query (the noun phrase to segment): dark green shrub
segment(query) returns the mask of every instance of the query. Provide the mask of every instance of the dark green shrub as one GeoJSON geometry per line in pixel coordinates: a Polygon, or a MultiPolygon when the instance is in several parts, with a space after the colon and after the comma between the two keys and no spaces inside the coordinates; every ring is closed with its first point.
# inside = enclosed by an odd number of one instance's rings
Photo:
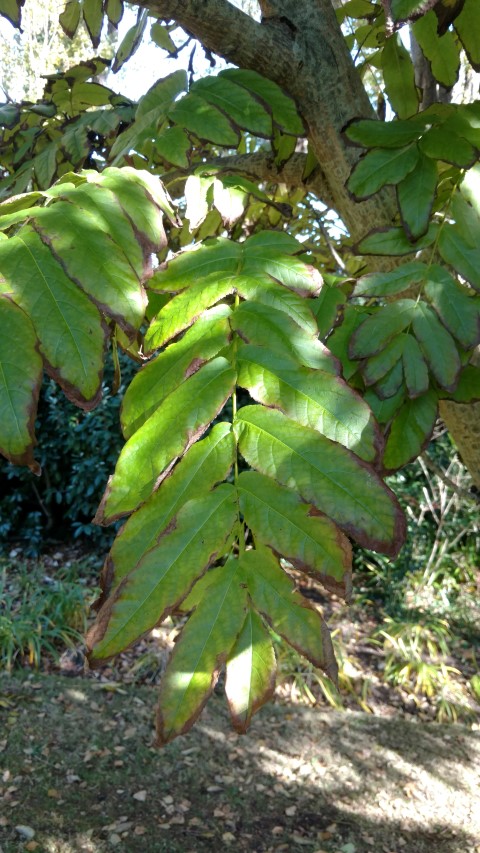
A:
{"type": "Polygon", "coordinates": [[[0,460],[0,478],[2,482],[2,493],[0,499],[0,552],[7,552],[13,543],[19,543],[26,556],[38,555],[48,542],[76,539],[87,539],[89,543],[106,549],[113,537],[114,529],[106,530],[91,524],[109,475],[112,471],[123,443],[119,423],[119,411],[124,389],[137,369],[137,365],[121,353],[122,383],[117,394],[112,396],[113,368],[109,362],[106,369],[103,400],[93,412],[83,412],[67,400],[56,383],[47,378],[42,386],[36,426],[40,441],[36,454],[42,468],[42,475],[38,478],[25,469],[0,460]]]}

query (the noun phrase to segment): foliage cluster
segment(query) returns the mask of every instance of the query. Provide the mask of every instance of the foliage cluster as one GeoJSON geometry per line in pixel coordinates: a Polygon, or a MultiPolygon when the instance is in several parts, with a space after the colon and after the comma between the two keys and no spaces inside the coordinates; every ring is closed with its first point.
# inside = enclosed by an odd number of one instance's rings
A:
{"type": "MultiPolygon", "coordinates": [[[[355,39],[373,49],[367,60],[382,67],[385,93],[397,118],[388,122],[351,116],[343,130],[351,171],[346,188],[327,175],[342,212],[361,203],[384,212],[353,247],[349,235],[332,238],[321,222],[319,244],[310,240],[318,214],[305,185],[322,173],[321,150],[305,94],[293,88],[298,104],[274,81],[249,68],[232,68],[196,81],[177,71],[158,81],[135,105],[95,79],[108,63],[98,58],[48,78],[41,102],[4,105],[0,218],[0,308],[3,418],[0,442],[5,457],[39,474],[34,425],[43,370],[60,385],[68,399],[88,412],[100,403],[107,342],[147,361],[130,384],[122,403],[121,422],[125,442],[95,518],[102,526],[128,516],[106,560],[99,614],[88,638],[92,663],[103,663],[173,612],[189,613],[163,680],[158,717],[159,741],[164,743],[191,727],[226,666],[226,692],[234,727],[244,732],[254,711],[272,695],[276,673],[271,629],[335,680],[336,667],[329,633],[317,610],[294,588],[291,571],[300,571],[348,598],[351,586],[352,543],[395,558],[405,538],[405,520],[397,499],[383,479],[418,456],[431,438],[440,401],[472,402],[480,399],[480,368],[471,361],[480,339],[480,210],[477,191],[480,138],[478,105],[433,104],[422,111],[412,62],[395,29],[410,19],[436,84],[451,86],[459,70],[461,50],[477,68],[477,44],[471,33],[479,19],[472,0],[466,0],[445,25],[419,3],[392,3],[390,21],[381,6],[367,2],[346,4],[338,13],[354,22],[355,39]],[[280,171],[301,162],[295,213],[281,186],[280,171]],[[241,157],[264,154],[272,179],[253,180],[241,157]],[[165,173],[167,185],[180,190],[184,199],[177,213],[157,175],[165,173]]],[[[123,4],[69,0],[60,20],[66,33],[73,36],[82,16],[96,48],[105,16],[115,25],[123,4]]],[[[136,48],[149,15],[144,11],[112,64],[118,68],[136,48]]],[[[173,53],[169,31],[155,20],[157,41],[173,53]]],[[[0,0],[0,13],[19,18],[21,3],[0,0]]],[[[330,34],[343,38],[334,18],[330,34]]]]}

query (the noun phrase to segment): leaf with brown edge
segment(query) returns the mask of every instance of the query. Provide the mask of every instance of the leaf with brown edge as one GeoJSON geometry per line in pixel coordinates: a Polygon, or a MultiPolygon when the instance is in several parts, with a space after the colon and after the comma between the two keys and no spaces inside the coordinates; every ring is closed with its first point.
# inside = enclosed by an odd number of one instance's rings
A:
{"type": "Polygon", "coordinates": [[[147,552],[131,572],[125,576],[99,611],[95,622],[87,635],[91,663],[95,665],[122,651],[158,624],[178,606],[188,593],[195,581],[215,559],[220,558],[228,547],[236,516],[235,491],[231,485],[223,484],[208,494],[188,501],[173,519],[156,546],[147,552]]]}
{"type": "Polygon", "coordinates": [[[221,304],[204,312],[178,342],[171,344],[159,355],[143,367],[136,375],[130,384],[122,401],[121,414],[122,429],[125,437],[129,438],[137,429],[143,425],[171,392],[221,350],[228,345],[231,335],[229,320],[231,309],[226,305],[221,304]]]}
{"type": "Polygon", "coordinates": [[[227,423],[218,423],[206,437],[192,446],[150,499],[129,518],[118,534],[114,542],[103,573],[103,594],[100,604],[104,601],[106,596],[137,564],[147,551],[155,546],[172,519],[188,499],[206,494],[217,484],[226,478],[234,462],[235,445],[231,425],[227,423]]]}
{"type": "Polygon", "coordinates": [[[299,593],[294,590],[294,583],[282,569],[270,550],[264,546],[244,553],[239,561],[248,592],[254,606],[262,615],[278,634],[316,666],[324,670],[331,679],[336,683],[338,670],[328,629],[319,612],[299,593]]]}
{"type": "Polygon", "coordinates": [[[287,355],[278,356],[264,346],[258,347],[250,345],[239,345],[237,350],[238,384],[248,390],[253,398],[267,406],[279,409],[298,423],[314,428],[329,438],[347,447],[360,457],[373,463],[383,449],[382,437],[371,411],[360,396],[340,377],[320,370],[312,370],[297,364],[287,355]]]}
{"type": "Polygon", "coordinates": [[[348,539],[331,520],[310,505],[303,503],[296,493],[279,485],[269,478],[256,472],[242,472],[238,479],[239,504],[247,525],[252,531],[255,541],[265,544],[301,571],[323,583],[325,587],[348,599],[351,591],[351,575],[352,549],[348,539]]]}
{"type": "Polygon", "coordinates": [[[231,557],[225,565],[212,571],[211,580],[205,594],[184,627],[177,641],[161,683],[160,696],[157,711],[157,729],[158,741],[161,746],[189,730],[199,715],[215,686],[220,670],[224,664],[242,628],[247,607],[247,593],[237,559],[231,557]]]}
{"type": "Polygon", "coordinates": [[[271,637],[262,620],[250,605],[247,611],[244,623],[236,642],[227,659],[225,691],[230,711],[232,723],[236,731],[242,734],[247,731],[252,717],[274,694],[276,675],[276,658],[271,637]]]}
{"type": "Polygon", "coordinates": [[[29,316],[35,328],[39,341],[39,349],[45,359],[47,372],[59,383],[68,398],[84,410],[91,410],[100,400],[103,371],[103,362],[107,336],[107,329],[97,308],[87,297],[68,277],[47,246],[42,242],[37,233],[27,226],[20,229],[16,235],[0,243],[0,271],[4,276],[16,302],[29,316]]]}
{"type": "Polygon", "coordinates": [[[405,519],[394,495],[382,481],[371,466],[340,445],[323,436],[314,430],[297,424],[279,411],[257,405],[244,407],[239,410],[234,425],[241,454],[252,467],[298,493],[306,503],[311,503],[364,546],[393,556],[397,554],[405,538],[405,519]]]}
{"type": "Polygon", "coordinates": [[[460,356],[452,336],[442,324],[433,310],[425,302],[421,301],[417,304],[413,317],[413,330],[432,374],[443,389],[453,391],[456,386],[461,368],[460,356]]]}
{"type": "Polygon", "coordinates": [[[204,432],[223,406],[233,390],[236,375],[226,358],[217,357],[203,366],[170,394],[143,426],[136,431],[123,448],[116,465],[115,471],[110,479],[95,518],[96,523],[106,524],[134,510],[148,498],[164,478],[178,457],[184,453],[204,432]]]}
{"type": "Polygon", "coordinates": [[[418,457],[430,439],[436,420],[438,395],[431,389],[425,394],[414,399],[405,401],[393,420],[388,433],[383,463],[385,473],[392,473],[403,467],[409,462],[418,457]]]}
{"type": "Polygon", "coordinates": [[[42,360],[37,350],[38,344],[35,330],[27,314],[4,295],[0,295],[0,410],[2,414],[0,421],[0,452],[13,464],[26,465],[37,475],[41,474],[40,466],[33,456],[33,449],[36,443],[34,430],[38,398],[42,378],[43,368],[42,360]]]}

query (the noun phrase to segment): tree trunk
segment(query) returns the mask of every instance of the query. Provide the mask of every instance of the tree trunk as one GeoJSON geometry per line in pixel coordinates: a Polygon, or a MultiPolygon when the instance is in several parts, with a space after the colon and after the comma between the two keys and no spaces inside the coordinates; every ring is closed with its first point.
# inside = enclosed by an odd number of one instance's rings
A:
{"type": "MultiPolygon", "coordinates": [[[[349,195],[345,184],[352,168],[359,158],[359,149],[344,145],[342,130],[349,121],[357,117],[375,118],[375,114],[349,52],[330,0],[260,0],[263,17],[260,24],[225,0],[140,0],[137,5],[147,7],[162,20],[174,20],[207,48],[240,67],[254,70],[275,82],[293,97],[306,124],[306,133],[319,164],[319,179],[331,204],[348,228],[353,240],[358,241],[371,229],[391,225],[397,209],[393,192],[387,190],[376,194],[374,199],[357,204],[349,195]]],[[[441,414],[476,485],[480,488],[480,404],[462,406],[449,402],[441,405],[441,414]]],[[[387,258],[384,264],[389,268],[393,263],[387,258]]]]}

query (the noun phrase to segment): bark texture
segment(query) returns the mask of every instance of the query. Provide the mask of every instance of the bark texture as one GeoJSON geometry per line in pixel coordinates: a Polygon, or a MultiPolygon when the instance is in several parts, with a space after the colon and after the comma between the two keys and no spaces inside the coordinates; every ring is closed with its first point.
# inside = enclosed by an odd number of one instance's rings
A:
{"type": "MultiPolygon", "coordinates": [[[[347,226],[353,239],[357,241],[373,228],[389,226],[397,213],[393,192],[383,191],[372,200],[356,204],[348,194],[344,184],[360,154],[357,148],[345,146],[341,132],[346,124],[355,117],[375,118],[375,114],[349,52],[337,21],[331,0],[259,0],[263,18],[259,23],[225,0],[141,0],[135,4],[147,8],[162,20],[173,20],[210,50],[240,67],[254,70],[275,82],[293,97],[304,120],[308,137],[319,164],[315,175],[321,199],[334,208],[347,226]]],[[[462,406],[452,403],[443,403],[442,415],[476,484],[480,488],[480,404],[462,406]]],[[[392,263],[387,260],[384,266],[391,267],[392,263]]]]}

